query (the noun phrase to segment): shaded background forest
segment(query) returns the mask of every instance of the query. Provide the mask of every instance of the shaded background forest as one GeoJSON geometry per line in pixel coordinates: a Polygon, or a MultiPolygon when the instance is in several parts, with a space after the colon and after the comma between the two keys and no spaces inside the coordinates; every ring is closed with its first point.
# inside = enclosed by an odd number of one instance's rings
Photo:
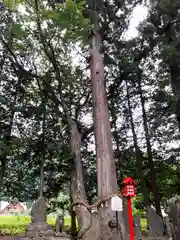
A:
{"type": "MultiPolygon", "coordinates": [[[[0,118],[0,186],[1,200],[5,197],[16,197],[21,201],[36,200],[42,190],[48,199],[58,196],[59,192],[67,190],[70,182],[70,175],[72,167],[72,155],[70,149],[70,137],[68,131],[67,111],[72,120],[76,122],[82,134],[83,143],[82,154],[85,184],[89,202],[94,202],[96,198],[96,171],[93,130],[92,119],[92,100],[89,76],[89,64],[88,60],[90,25],[89,19],[92,13],[91,1],[74,1],[68,0],[65,4],[51,1],[24,1],[20,0],[15,3],[8,1],[4,1],[5,7],[1,7],[0,18],[0,118]]],[[[103,38],[104,46],[102,50],[104,55],[106,88],[108,99],[115,160],[119,186],[121,186],[123,176],[132,176],[137,182],[136,208],[142,209],[150,203],[155,205],[158,213],[158,200],[163,205],[168,198],[180,194],[179,134],[180,130],[180,35],[180,2],[167,0],[155,1],[150,2],[125,0],[103,1],[99,0],[98,7],[102,28],[104,32],[103,38]],[[138,36],[128,40],[125,38],[132,12],[140,4],[148,5],[148,17],[140,24],[138,36]]]]}

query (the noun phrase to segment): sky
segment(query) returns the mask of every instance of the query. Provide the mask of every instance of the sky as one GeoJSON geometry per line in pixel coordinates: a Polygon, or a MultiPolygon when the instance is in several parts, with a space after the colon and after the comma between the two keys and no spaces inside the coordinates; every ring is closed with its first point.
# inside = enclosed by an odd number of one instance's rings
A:
{"type": "Polygon", "coordinates": [[[148,9],[147,8],[140,5],[139,5],[134,9],[130,22],[130,26],[126,34],[126,36],[128,39],[133,38],[138,36],[138,32],[136,28],[138,27],[139,23],[145,19],[147,15],[148,11],[148,9]]]}

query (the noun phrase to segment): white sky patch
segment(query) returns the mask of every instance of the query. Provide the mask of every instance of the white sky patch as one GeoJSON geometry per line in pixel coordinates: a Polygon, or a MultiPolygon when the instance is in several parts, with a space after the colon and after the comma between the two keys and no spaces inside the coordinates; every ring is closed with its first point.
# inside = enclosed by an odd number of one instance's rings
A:
{"type": "Polygon", "coordinates": [[[130,39],[138,36],[138,32],[137,28],[140,22],[144,20],[146,17],[148,13],[148,9],[146,7],[139,5],[134,9],[134,10],[131,17],[130,21],[130,25],[128,30],[125,36],[126,36],[127,39],[130,39]]]}

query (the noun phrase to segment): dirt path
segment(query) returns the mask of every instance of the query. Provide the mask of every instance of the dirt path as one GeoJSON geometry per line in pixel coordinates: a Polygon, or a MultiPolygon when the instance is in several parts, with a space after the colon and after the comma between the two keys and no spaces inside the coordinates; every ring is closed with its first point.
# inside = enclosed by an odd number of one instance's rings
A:
{"type": "Polygon", "coordinates": [[[0,236],[0,240],[18,240],[22,237],[19,236],[0,236]]]}

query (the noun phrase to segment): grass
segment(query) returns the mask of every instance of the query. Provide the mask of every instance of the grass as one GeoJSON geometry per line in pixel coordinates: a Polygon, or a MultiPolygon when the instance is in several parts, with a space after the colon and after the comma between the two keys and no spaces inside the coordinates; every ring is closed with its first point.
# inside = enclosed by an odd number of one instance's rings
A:
{"type": "MultiPolygon", "coordinates": [[[[14,216],[10,215],[12,216],[0,216],[0,233],[4,235],[15,235],[24,232],[27,226],[31,221],[31,217],[29,216],[14,216]]],[[[55,218],[51,217],[48,217],[47,219],[47,223],[53,226],[55,225],[55,218]]],[[[65,218],[65,227],[70,227],[71,223],[71,219],[69,218],[65,218]]]]}
{"type": "Polygon", "coordinates": [[[147,219],[143,218],[141,218],[141,224],[142,232],[145,236],[147,233],[147,219]]]}
{"type": "MultiPolygon", "coordinates": [[[[24,232],[27,226],[31,221],[31,217],[29,216],[14,216],[10,215],[12,216],[0,216],[0,233],[4,235],[15,235],[24,232]]],[[[147,221],[145,218],[141,218],[142,233],[143,232],[146,236],[147,230],[147,221]]],[[[53,226],[55,225],[55,218],[48,216],[47,219],[47,223],[53,226]]],[[[68,228],[71,226],[71,218],[65,218],[65,227],[68,228]]]]}

